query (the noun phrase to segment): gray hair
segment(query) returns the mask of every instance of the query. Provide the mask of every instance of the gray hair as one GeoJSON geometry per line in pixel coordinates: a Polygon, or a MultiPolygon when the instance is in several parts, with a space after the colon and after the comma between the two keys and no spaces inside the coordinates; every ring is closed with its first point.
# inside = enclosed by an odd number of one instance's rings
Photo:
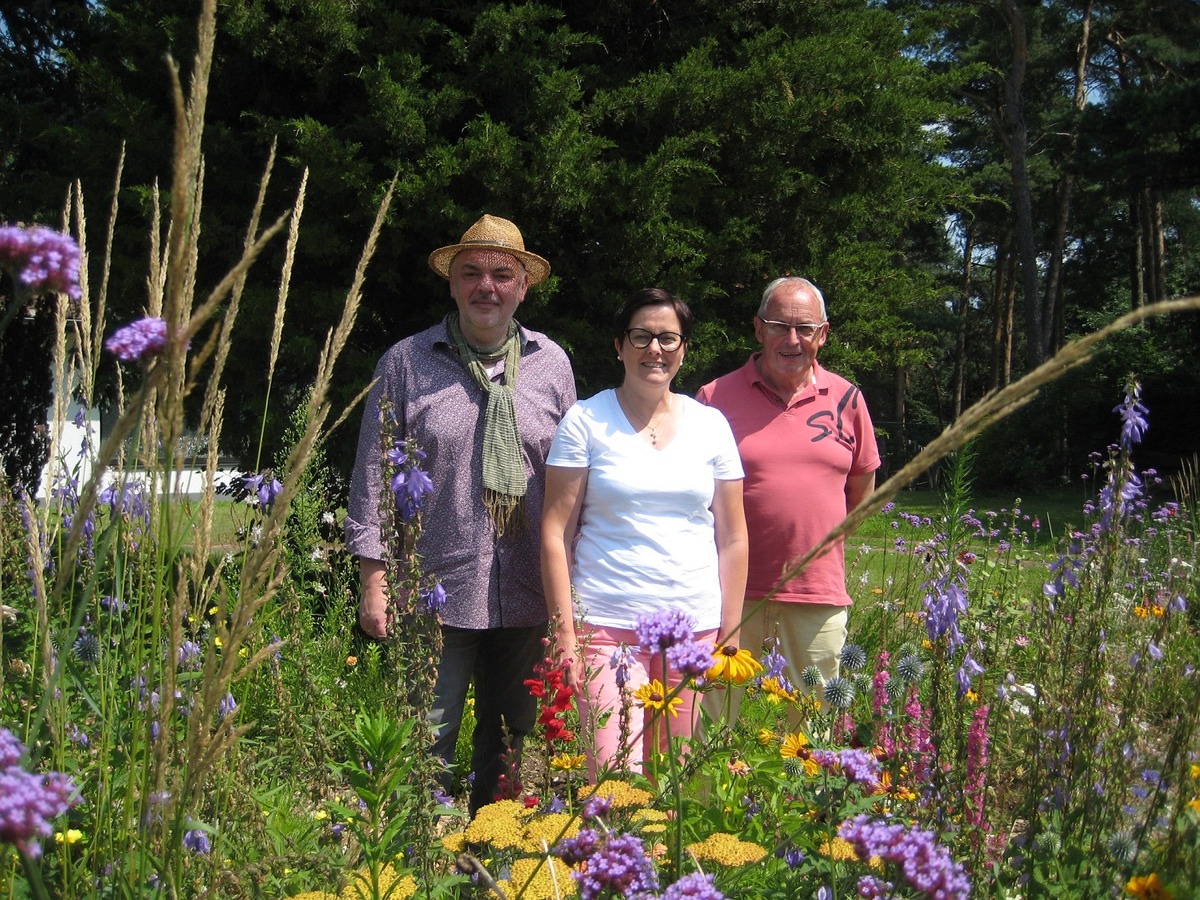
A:
{"type": "Polygon", "coordinates": [[[774,293],[783,285],[789,283],[796,283],[809,289],[818,301],[822,323],[827,321],[827,312],[824,298],[819,288],[809,280],[798,276],[784,276],[775,279],[768,284],[764,291],[757,314],[763,316],[774,293]]]}

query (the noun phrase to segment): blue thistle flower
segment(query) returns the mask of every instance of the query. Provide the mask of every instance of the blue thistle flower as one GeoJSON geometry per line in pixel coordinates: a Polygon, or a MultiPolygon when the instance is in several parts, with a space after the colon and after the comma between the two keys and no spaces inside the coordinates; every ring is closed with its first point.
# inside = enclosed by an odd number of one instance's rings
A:
{"type": "Polygon", "coordinates": [[[809,665],[801,672],[801,681],[805,687],[811,689],[820,685],[823,679],[820,671],[818,667],[814,665],[809,665]]]}
{"type": "Polygon", "coordinates": [[[854,685],[847,679],[840,676],[836,676],[825,683],[824,688],[824,696],[826,701],[831,707],[841,710],[847,709],[851,704],[855,695],[854,685]]]}
{"type": "Polygon", "coordinates": [[[841,666],[851,673],[858,672],[865,668],[867,661],[867,656],[865,651],[861,646],[852,643],[844,645],[840,654],[840,660],[841,666]]]}
{"type": "Polygon", "coordinates": [[[909,653],[905,655],[898,661],[896,671],[897,677],[908,684],[916,683],[922,678],[925,672],[925,665],[917,655],[909,653]]]}

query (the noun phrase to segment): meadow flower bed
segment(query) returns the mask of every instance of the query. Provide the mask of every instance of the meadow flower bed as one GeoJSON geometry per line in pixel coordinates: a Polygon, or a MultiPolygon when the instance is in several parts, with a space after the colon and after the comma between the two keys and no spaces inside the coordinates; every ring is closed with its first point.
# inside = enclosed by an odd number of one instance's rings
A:
{"type": "MultiPolygon", "coordinates": [[[[432,490],[416,446],[381,446],[398,510],[389,580],[398,603],[391,642],[366,643],[354,635],[357,572],[340,541],[340,516],[320,447],[333,422],[326,392],[356,313],[359,288],[391,195],[386,193],[338,322],[315,369],[312,395],[294,411],[286,447],[238,485],[238,545],[213,543],[224,358],[247,272],[268,240],[299,241],[304,181],[287,220],[260,227],[261,195],[248,223],[245,255],[207,296],[195,294],[205,64],[186,98],[178,93],[176,170],[167,223],[154,220],[147,315],[131,324],[106,322],[103,284],[90,290],[88,250],[53,232],[15,227],[0,235],[1,260],[24,295],[57,321],[56,397],[74,392],[90,405],[99,366],[117,366],[124,389],[119,419],[100,446],[51,447],[63,464],[41,503],[0,478],[0,896],[619,897],[1193,897],[1200,879],[1200,707],[1196,538],[1200,485],[1194,465],[1169,485],[1132,463],[1148,421],[1133,383],[1113,423],[1118,442],[1095,459],[1093,498],[1049,553],[1025,512],[972,507],[969,448],[958,452],[942,511],[923,517],[885,506],[875,527],[894,536],[888,546],[858,553],[850,569],[855,603],[841,677],[825,683],[811,670],[791,682],[779,654],[694,646],[682,621],[648,619],[642,628],[672,668],[716,691],[746,691],[738,721],[707,720],[702,738],[652,762],[645,777],[615,771],[586,783],[587,728],[551,654],[527,682],[540,703],[537,732],[503,783],[504,797],[468,823],[453,799],[437,793],[425,722],[444,591],[405,548],[420,527],[421,499],[432,490]],[[184,399],[198,397],[207,456],[183,457],[184,399]],[[199,499],[176,495],[173,474],[194,464],[211,475],[199,499]]],[[[1060,370],[1057,360],[1006,395],[972,409],[929,453],[958,450],[982,423],[1060,370]]],[[[651,708],[668,730],[674,703],[663,685],[624,682],[628,708],[651,708]]],[[[270,358],[273,368],[284,326],[290,262],[283,266],[270,358]]],[[[82,236],[83,197],[73,196],[63,220],[82,236]]],[[[211,55],[211,3],[201,24],[200,62],[211,55]]],[[[904,472],[882,487],[876,510],[905,482],[904,472]]],[[[1077,364],[1087,353],[1069,349],[1061,364],[1077,364]]]]}

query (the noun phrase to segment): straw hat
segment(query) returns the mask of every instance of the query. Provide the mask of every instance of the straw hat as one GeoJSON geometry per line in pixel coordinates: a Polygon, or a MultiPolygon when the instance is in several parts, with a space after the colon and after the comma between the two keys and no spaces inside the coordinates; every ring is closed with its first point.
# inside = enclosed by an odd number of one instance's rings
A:
{"type": "Polygon", "coordinates": [[[433,270],[443,277],[448,279],[451,262],[460,251],[468,249],[491,249],[512,254],[522,262],[528,274],[530,286],[540,283],[550,274],[551,267],[547,260],[526,250],[521,232],[515,224],[509,220],[485,214],[464,233],[459,243],[441,247],[430,254],[428,261],[433,270]]]}

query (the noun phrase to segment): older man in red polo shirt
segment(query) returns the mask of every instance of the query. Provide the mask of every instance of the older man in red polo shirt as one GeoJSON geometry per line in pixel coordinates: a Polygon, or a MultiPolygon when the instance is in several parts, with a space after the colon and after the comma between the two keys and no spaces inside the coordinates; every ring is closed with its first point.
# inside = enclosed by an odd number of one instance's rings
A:
{"type": "Polygon", "coordinates": [[[817,666],[825,682],[838,675],[840,654],[847,635],[847,610],[852,601],[846,590],[844,549],[840,541],[810,563],[801,574],[784,582],[769,602],[761,602],[788,569],[873,491],[880,459],[870,417],[862,393],[848,381],[822,368],[816,360],[830,333],[824,300],[817,287],[802,277],[784,277],[768,284],[753,326],[762,350],[753,354],[744,366],[702,387],[696,399],[722,410],[733,429],[745,469],[744,500],[749,537],[749,568],[743,624],[737,643],[757,653],[766,638],[775,638],[778,651],[788,659],[793,685],[807,666],[817,666]]]}

